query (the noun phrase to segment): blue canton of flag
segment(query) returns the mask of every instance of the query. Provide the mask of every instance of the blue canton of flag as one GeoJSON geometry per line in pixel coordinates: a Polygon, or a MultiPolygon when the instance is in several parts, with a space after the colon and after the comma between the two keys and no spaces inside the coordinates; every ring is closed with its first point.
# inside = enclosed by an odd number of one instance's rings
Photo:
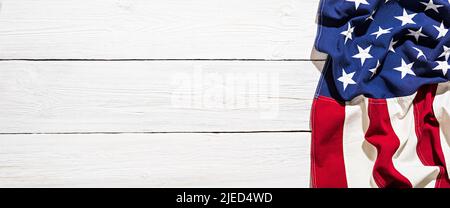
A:
{"type": "Polygon", "coordinates": [[[315,47],[320,51],[329,55],[323,74],[323,79],[318,88],[318,95],[332,97],[338,100],[348,101],[360,95],[370,98],[390,98],[410,95],[416,92],[423,85],[448,82],[450,77],[450,36],[448,32],[450,24],[450,0],[322,0],[319,12],[319,28],[315,47]]]}

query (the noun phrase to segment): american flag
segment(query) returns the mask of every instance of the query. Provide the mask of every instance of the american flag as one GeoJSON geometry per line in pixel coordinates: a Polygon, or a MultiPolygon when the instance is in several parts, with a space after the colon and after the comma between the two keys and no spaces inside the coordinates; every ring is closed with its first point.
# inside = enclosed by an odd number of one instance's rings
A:
{"type": "Polygon", "coordinates": [[[316,49],[328,55],[316,93],[311,115],[312,140],[311,179],[311,187],[376,187],[381,188],[450,187],[449,171],[450,167],[450,39],[450,0],[322,0],[319,10],[318,33],[315,45],[316,49]]]}

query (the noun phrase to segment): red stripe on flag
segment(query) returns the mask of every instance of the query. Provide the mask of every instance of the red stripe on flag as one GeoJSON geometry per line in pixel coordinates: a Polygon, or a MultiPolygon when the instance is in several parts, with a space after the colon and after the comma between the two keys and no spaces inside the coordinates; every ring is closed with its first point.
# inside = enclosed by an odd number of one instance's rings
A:
{"type": "Polygon", "coordinates": [[[437,89],[437,85],[426,85],[419,89],[414,101],[414,110],[416,133],[418,137],[418,141],[417,150],[419,157],[426,166],[438,166],[440,169],[440,173],[437,179],[435,187],[438,188],[450,188],[450,181],[448,177],[448,173],[445,167],[446,167],[445,159],[443,154],[440,139],[440,129],[439,123],[435,116],[433,109],[433,104],[437,89]]]}
{"type": "Polygon", "coordinates": [[[329,98],[320,96],[314,100],[311,116],[312,139],[311,148],[311,186],[317,188],[347,188],[347,183],[343,152],[343,132],[345,117],[345,105],[329,98]]]}
{"type": "Polygon", "coordinates": [[[374,165],[373,176],[375,181],[380,188],[412,188],[412,185],[409,180],[397,171],[394,166],[392,159],[400,144],[400,142],[392,127],[386,100],[382,99],[369,99],[368,114],[370,121],[369,127],[365,136],[367,141],[377,148],[377,158],[374,165]]]}

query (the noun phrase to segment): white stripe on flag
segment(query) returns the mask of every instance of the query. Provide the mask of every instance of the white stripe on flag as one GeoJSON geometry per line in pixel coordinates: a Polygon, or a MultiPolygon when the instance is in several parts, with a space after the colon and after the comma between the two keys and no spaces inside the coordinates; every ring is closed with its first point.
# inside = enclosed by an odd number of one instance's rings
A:
{"type": "Polygon", "coordinates": [[[443,83],[438,85],[438,87],[434,101],[433,105],[433,109],[436,117],[440,125],[440,138],[442,149],[445,159],[447,170],[450,170],[450,82],[446,82],[448,83],[443,83]]]}
{"type": "Polygon", "coordinates": [[[345,119],[343,133],[343,150],[346,174],[348,186],[349,188],[366,187],[378,187],[374,181],[372,172],[377,155],[377,149],[371,144],[365,140],[365,134],[369,126],[368,107],[368,99],[361,96],[354,99],[353,101],[346,103],[345,110],[345,119]]]}
{"type": "Polygon", "coordinates": [[[439,174],[439,167],[426,166],[422,163],[417,153],[417,148],[418,140],[415,129],[415,122],[413,102],[416,94],[410,96],[395,98],[386,100],[392,127],[400,142],[400,145],[393,158],[394,167],[404,176],[408,179],[415,188],[423,188],[428,187],[432,188],[435,186],[436,180],[439,174]]]}

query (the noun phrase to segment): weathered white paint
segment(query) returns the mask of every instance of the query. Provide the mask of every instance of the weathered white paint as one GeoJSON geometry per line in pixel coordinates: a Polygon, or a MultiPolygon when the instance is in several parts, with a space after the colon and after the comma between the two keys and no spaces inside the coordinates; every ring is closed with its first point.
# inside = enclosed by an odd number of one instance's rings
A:
{"type": "Polygon", "coordinates": [[[0,187],[307,187],[309,183],[309,133],[262,133],[228,134],[185,133],[156,134],[147,132],[212,132],[309,130],[309,111],[322,62],[266,62],[243,61],[247,59],[324,59],[323,54],[311,53],[316,31],[315,19],[319,0],[189,0],[2,0],[0,12],[0,59],[237,59],[242,61],[151,61],[140,62],[108,61],[102,62],[80,61],[46,62],[0,61],[0,133],[18,133],[0,135],[0,187]],[[259,85],[262,91],[247,91],[237,88],[234,95],[248,101],[263,100],[255,105],[234,105],[232,100],[217,101],[217,83],[222,83],[226,95],[233,87],[221,79],[230,75],[244,77],[248,76],[277,77],[271,81],[259,85]],[[191,95],[194,99],[189,105],[179,101],[180,95],[191,95]],[[136,132],[136,134],[102,134],[98,132],[136,132]],[[278,87],[278,95],[270,94],[270,86],[278,87]],[[197,99],[199,95],[206,96],[210,102],[197,99]],[[274,104],[279,106],[278,114],[273,114],[274,104]],[[201,83],[190,88],[185,84],[201,83]],[[199,73],[203,80],[197,80],[199,73]]]}
{"type": "Polygon", "coordinates": [[[35,59],[46,58],[89,58],[112,59],[123,58],[168,59],[231,58],[246,59],[250,58],[265,59],[309,59],[316,32],[315,21],[319,0],[191,0],[187,1],[177,0],[11,0],[3,0],[0,12],[0,58],[31,58],[35,59]]]}
{"type": "Polygon", "coordinates": [[[309,183],[309,149],[310,139],[309,133],[263,133],[261,134],[129,134],[107,135],[102,134],[90,135],[0,135],[0,187],[307,187],[309,183]]]}
{"type": "Polygon", "coordinates": [[[121,132],[212,131],[260,131],[309,130],[309,112],[314,92],[320,73],[311,62],[269,62],[191,61],[169,62],[161,61],[147,62],[33,62],[12,61],[0,63],[0,133],[13,133],[30,132],[45,133],[74,132],[121,132]]]}

